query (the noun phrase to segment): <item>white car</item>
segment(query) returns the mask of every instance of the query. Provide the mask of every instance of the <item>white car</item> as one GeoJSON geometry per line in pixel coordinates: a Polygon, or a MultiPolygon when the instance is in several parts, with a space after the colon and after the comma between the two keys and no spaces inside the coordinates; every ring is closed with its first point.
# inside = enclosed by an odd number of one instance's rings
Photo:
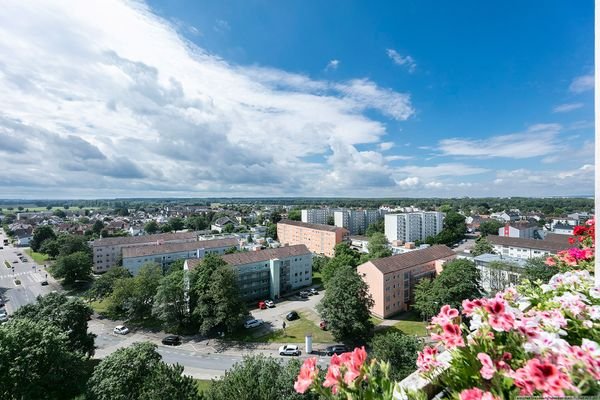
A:
{"type": "Polygon", "coordinates": [[[8,321],[8,315],[5,309],[0,309],[0,322],[4,322],[8,321]]]}
{"type": "Polygon", "coordinates": [[[120,326],[116,326],[113,330],[113,333],[123,335],[129,333],[129,329],[126,327],[122,325],[118,325],[120,326]]]}
{"type": "Polygon", "coordinates": [[[267,307],[271,308],[275,307],[275,303],[271,300],[265,300],[264,302],[267,307]]]}
{"type": "Polygon", "coordinates": [[[248,329],[256,327],[263,325],[264,321],[261,319],[252,319],[245,322],[244,325],[245,328],[248,329]]]}
{"type": "Polygon", "coordinates": [[[291,355],[298,356],[300,355],[300,351],[298,346],[296,345],[285,345],[280,347],[279,348],[279,353],[281,356],[286,355],[291,355]]]}

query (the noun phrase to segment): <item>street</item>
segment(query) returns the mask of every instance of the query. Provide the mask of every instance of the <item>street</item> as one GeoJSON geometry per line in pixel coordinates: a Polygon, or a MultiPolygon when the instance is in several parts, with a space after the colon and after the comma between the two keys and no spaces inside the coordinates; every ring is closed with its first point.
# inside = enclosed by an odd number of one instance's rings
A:
{"type": "MultiPolygon", "coordinates": [[[[47,274],[43,267],[35,264],[31,258],[24,252],[24,248],[15,247],[9,245],[0,250],[0,294],[6,303],[6,308],[9,316],[22,306],[34,302],[37,296],[47,294],[55,290],[60,290],[60,285],[48,274],[47,274]],[[26,258],[28,262],[22,262],[16,253],[22,253],[26,258]],[[49,282],[49,286],[41,286],[41,282],[45,280],[49,282]],[[15,279],[21,281],[20,285],[15,284],[15,279]],[[5,261],[8,262],[11,268],[6,267],[5,261]]],[[[3,231],[0,231],[0,246],[2,246],[3,241],[6,237],[3,231]]]]}

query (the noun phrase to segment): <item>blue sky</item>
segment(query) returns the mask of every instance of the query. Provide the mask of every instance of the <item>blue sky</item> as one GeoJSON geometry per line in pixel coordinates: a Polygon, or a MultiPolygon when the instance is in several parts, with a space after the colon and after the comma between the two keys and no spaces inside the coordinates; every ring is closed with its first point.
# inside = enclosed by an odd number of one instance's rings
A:
{"type": "Polygon", "coordinates": [[[406,1],[373,3],[365,1],[151,1],[147,3],[124,3],[112,0],[91,6],[50,2],[33,7],[11,1],[0,14],[0,137],[1,168],[11,173],[0,178],[2,197],[209,196],[348,196],[375,197],[561,195],[591,194],[593,182],[593,1],[523,1],[406,1]]]}

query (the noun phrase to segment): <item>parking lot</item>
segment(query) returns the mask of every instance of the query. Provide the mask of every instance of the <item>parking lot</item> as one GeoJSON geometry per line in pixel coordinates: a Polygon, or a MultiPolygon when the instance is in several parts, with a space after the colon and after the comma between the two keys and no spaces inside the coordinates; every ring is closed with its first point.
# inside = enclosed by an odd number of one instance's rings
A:
{"type": "Polygon", "coordinates": [[[285,320],[285,316],[291,311],[295,311],[300,312],[318,326],[321,319],[316,309],[316,305],[320,302],[323,296],[323,291],[319,291],[318,295],[312,295],[305,299],[298,296],[291,296],[287,298],[279,300],[275,302],[275,307],[259,310],[257,301],[255,308],[250,310],[252,318],[261,319],[265,322],[261,327],[248,329],[254,337],[262,336],[271,331],[282,329],[284,320],[289,327],[290,322],[285,320]]]}

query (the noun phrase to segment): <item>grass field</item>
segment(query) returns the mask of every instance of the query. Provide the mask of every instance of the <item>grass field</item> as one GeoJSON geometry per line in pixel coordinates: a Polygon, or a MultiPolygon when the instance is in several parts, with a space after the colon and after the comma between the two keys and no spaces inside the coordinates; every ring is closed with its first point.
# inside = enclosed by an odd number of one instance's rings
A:
{"type": "Polygon", "coordinates": [[[35,252],[32,250],[28,248],[29,249],[25,249],[25,253],[29,255],[37,264],[46,264],[49,258],[48,255],[41,253],[35,252]]]}
{"type": "Polygon", "coordinates": [[[376,326],[380,324],[380,323],[384,321],[383,320],[374,316],[371,316],[370,319],[374,326],[376,326]]]}
{"type": "Polygon", "coordinates": [[[322,288],[323,287],[322,280],[322,276],[320,272],[315,272],[314,274],[313,272],[312,283],[314,285],[322,288]]]}
{"type": "Polygon", "coordinates": [[[423,336],[427,336],[428,333],[426,328],[428,324],[421,319],[417,313],[411,311],[404,313],[399,316],[399,322],[398,322],[392,326],[386,327],[377,331],[377,335],[378,334],[392,330],[397,330],[409,335],[423,336]]]}
{"type": "Polygon", "coordinates": [[[106,315],[108,302],[100,300],[101,301],[94,301],[90,303],[90,305],[95,312],[97,313],[106,315]]]}
{"type": "Polygon", "coordinates": [[[261,336],[253,336],[252,333],[245,329],[239,331],[232,335],[225,337],[230,340],[236,340],[250,342],[275,343],[303,342],[307,333],[311,333],[313,338],[313,343],[332,343],[334,340],[330,332],[321,330],[318,326],[309,319],[307,313],[303,312],[299,312],[300,318],[294,321],[286,321],[286,330],[280,329],[273,331],[261,336]]]}

